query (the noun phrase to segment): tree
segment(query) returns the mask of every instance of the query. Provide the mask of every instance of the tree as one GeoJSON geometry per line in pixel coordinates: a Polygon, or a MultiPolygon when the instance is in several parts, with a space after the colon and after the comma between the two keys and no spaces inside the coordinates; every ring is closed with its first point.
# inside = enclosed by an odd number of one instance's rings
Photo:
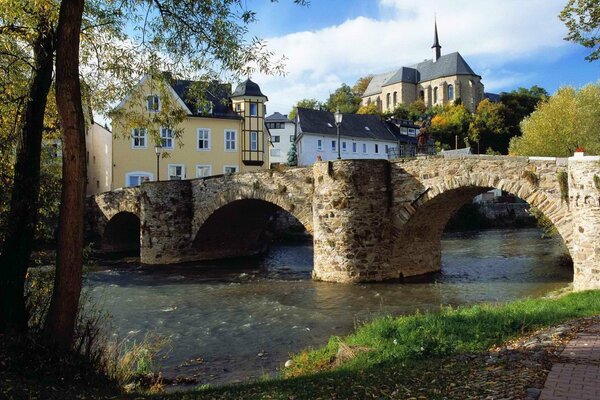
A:
{"type": "Polygon", "coordinates": [[[41,144],[47,98],[51,87],[54,55],[54,27],[53,20],[56,10],[54,1],[31,2],[23,1],[21,9],[8,7],[2,15],[2,26],[0,33],[4,36],[3,41],[11,39],[19,44],[16,46],[17,53],[8,54],[30,66],[31,76],[26,95],[23,99],[22,114],[18,119],[17,145],[10,205],[7,221],[7,231],[0,258],[0,331],[24,331],[27,327],[27,315],[25,306],[24,291],[25,276],[29,261],[36,224],[40,178],[40,164],[41,144]],[[29,48],[33,56],[30,60],[24,53],[17,50],[20,43],[29,48]]]}
{"type": "Polygon", "coordinates": [[[511,139],[509,153],[513,155],[566,157],[572,156],[576,149],[582,147],[590,154],[600,154],[600,83],[590,84],[579,90],[569,87],[563,87],[554,95],[540,103],[535,111],[522,122],[523,136],[511,139]]]}
{"type": "Polygon", "coordinates": [[[297,112],[297,108],[304,108],[317,110],[321,108],[322,104],[317,100],[313,98],[311,99],[305,99],[299,100],[296,104],[288,114],[288,118],[291,120],[294,120],[296,116],[297,112]]]}
{"type": "Polygon", "coordinates": [[[501,103],[494,103],[485,98],[479,104],[469,127],[468,135],[471,143],[477,143],[478,151],[492,149],[490,150],[502,154],[507,154],[510,139],[504,118],[505,110],[506,106],[501,103]]]}
{"type": "Polygon", "coordinates": [[[331,112],[338,110],[343,113],[356,113],[360,106],[361,100],[360,96],[356,95],[356,94],[351,87],[345,84],[341,84],[343,85],[331,93],[328,99],[324,105],[327,110],[331,112]]]}
{"type": "Polygon", "coordinates": [[[291,145],[290,149],[287,154],[287,165],[290,166],[296,166],[298,165],[297,154],[296,144],[295,142],[291,145]]]}
{"type": "Polygon", "coordinates": [[[548,97],[548,92],[543,88],[535,85],[528,89],[521,87],[508,93],[504,92],[500,94],[500,102],[506,106],[504,118],[508,131],[507,135],[510,137],[519,136],[522,134],[520,126],[521,121],[532,113],[539,102],[548,97]]]}
{"type": "Polygon", "coordinates": [[[376,104],[374,103],[370,103],[359,108],[356,113],[359,114],[363,114],[376,115],[380,114],[376,104]]]}
{"type": "Polygon", "coordinates": [[[417,100],[409,105],[408,108],[408,119],[412,120],[413,122],[418,120],[422,118],[426,113],[427,112],[427,108],[423,100],[417,100]]]}
{"type": "Polygon", "coordinates": [[[373,77],[373,75],[369,75],[359,78],[352,88],[353,91],[356,96],[361,97],[363,95],[371,81],[373,77]]]}
{"type": "Polygon", "coordinates": [[[449,146],[453,149],[457,143],[460,148],[468,139],[468,129],[473,117],[463,104],[459,105],[447,105],[443,107],[443,111],[432,118],[431,125],[431,136],[435,141],[439,141],[442,146],[449,146]]]}
{"type": "Polygon", "coordinates": [[[568,34],[565,40],[577,43],[593,50],[585,59],[591,62],[600,58],[600,3],[596,0],[569,0],[567,4],[558,16],[565,24],[568,29],[568,34]]]}

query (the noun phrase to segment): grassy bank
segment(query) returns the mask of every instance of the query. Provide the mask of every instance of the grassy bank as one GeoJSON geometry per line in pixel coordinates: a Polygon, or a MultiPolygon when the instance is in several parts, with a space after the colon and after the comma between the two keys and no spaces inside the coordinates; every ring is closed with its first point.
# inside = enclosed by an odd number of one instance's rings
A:
{"type": "MultiPolygon", "coordinates": [[[[411,398],[410,389],[433,380],[456,380],[474,365],[456,363],[448,358],[460,354],[476,354],[508,340],[534,331],[542,327],[558,324],[570,319],[591,316],[600,314],[600,290],[569,294],[555,299],[529,299],[502,305],[480,305],[456,308],[445,308],[436,313],[417,314],[395,318],[386,317],[364,325],[353,334],[343,338],[332,337],[326,346],[300,353],[293,358],[293,366],[283,371],[284,378],[257,383],[202,390],[195,393],[178,393],[167,396],[174,399],[193,399],[197,398],[218,399],[261,399],[372,398],[411,398]],[[408,392],[397,392],[402,388],[408,392]]],[[[425,391],[418,394],[435,397],[435,393],[425,391]]]]}

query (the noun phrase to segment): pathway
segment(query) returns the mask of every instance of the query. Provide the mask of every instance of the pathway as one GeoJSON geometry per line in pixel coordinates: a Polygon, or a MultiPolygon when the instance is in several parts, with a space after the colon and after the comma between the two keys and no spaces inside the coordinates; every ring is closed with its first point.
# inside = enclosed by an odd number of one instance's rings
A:
{"type": "Polygon", "coordinates": [[[539,400],[600,400],[600,323],[589,327],[579,334],[567,344],[560,356],[561,362],[555,363],[549,373],[539,400]]]}

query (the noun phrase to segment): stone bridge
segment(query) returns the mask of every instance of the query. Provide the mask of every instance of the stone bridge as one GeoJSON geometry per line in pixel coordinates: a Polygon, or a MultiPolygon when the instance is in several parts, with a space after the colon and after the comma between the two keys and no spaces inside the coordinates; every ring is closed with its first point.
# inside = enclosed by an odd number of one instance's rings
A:
{"type": "Polygon", "coordinates": [[[89,199],[88,216],[92,231],[105,250],[122,250],[132,247],[139,248],[141,261],[146,264],[166,264],[249,255],[264,251],[268,240],[266,228],[275,211],[283,209],[292,215],[314,236],[314,279],[336,282],[361,282],[390,280],[430,273],[440,270],[442,235],[447,222],[458,209],[480,193],[497,188],[521,198],[544,213],[556,227],[574,261],[574,285],[577,290],[600,287],[600,157],[574,157],[567,159],[494,156],[470,156],[452,159],[433,157],[408,160],[343,160],[332,162],[317,162],[313,167],[274,170],[179,181],[146,182],[140,187],[123,189],[98,195],[89,199]]]}

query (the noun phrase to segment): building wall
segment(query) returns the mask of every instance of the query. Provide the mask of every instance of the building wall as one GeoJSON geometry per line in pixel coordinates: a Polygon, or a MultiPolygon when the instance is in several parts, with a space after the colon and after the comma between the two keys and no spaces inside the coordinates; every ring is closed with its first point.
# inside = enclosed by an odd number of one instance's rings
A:
{"type": "Polygon", "coordinates": [[[94,122],[86,131],[86,139],[87,179],[86,194],[89,195],[105,192],[111,190],[112,176],[112,136],[111,132],[94,122]]]}
{"type": "MultiPolygon", "coordinates": [[[[252,129],[259,132],[258,150],[263,150],[268,144],[268,137],[264,129],[264,125],[258,126],[256,122],[249,119],[244,130],[244,119],[189,116],[174,129],[180,131],[180,139],[173,139],[173,149],[165,149],[160,159],[159,177],[161,181],[169,179],[169,166],[182,165],[184,169],[184,179],[197,178],[197,166],[210,166],[209,175],[219,175],[225,173],[225,167],[236,167],[238,172],[250,171],[269,167],[268,152],[264,153],[265,161],[264,165],[245,165],[242,161],[242,144],[245,139],[247,144],[250,137],[244,137],[245,131],[252,129]],[[210,130],[210,145],[208,150],[198,149],[198,131],[201,128],[210,130]],[[225,149],[225,133],[228,129],[236,132],[236,145],[234,151],[225,149]]],[[[154,147],[157,143],[152,139],[152,134],[148,133],[145,148],[133,148],[132,132],[134,124],[125,118],[121,120],[117,118],[113,122],[113,189],[127,186],[126,175],[135,172],[142,172],[147,174],[150,181],[157,179],[157,159],[154,147]]],[[[145,108],[144,100],[137,96],[131,96],[123,105],[123,110],[144,112],[145,108]]],[[[149,80],[139,87],[140,92],[146,94],[149,90],[149,80]]],[[[258,109],[259,118],[264,118],[264,108],[262,104],[258,109]]],[[[173,103],[177,105],[175,96],[167,93],[173,103]]],[[[245,102],[241,102],[240,108],[243,114],[245,108],[245,102]]]]}
{"type": "MultiPolygon", "coordinates": [[[[334,136],[320,135],[309,133],[303,133],[299,139],[297,144],[298,160],[299,166],[311,166],[317,159],[319,155],[323,161],[333,160],[337,159],[338,154],[337,149],[332,150],[332,142],[336,142],[337,147],[337,138],[334,136]],[[319,150],[318,141],[321,140],[321,150],[319,150]]],[[[397,149],[397,142],[393,141],[362,139],[341,136],[340,141],[342,159],[387,159],[386,145],[390,148],[397,149]],[[379,148],[379,152],[375,154],[375,143],[379,148]],[[363,144],[366,145],[367,153],[363,152],[363,144]],[[356,143],[356,152],[353,152],[353,143],[356,143]],[[344,141],[346,144],[346,152],[343,146],[344,141]]]]}
{"type": "Polygon", "coordinates": [[[287,155],[293,142],[295,135],[295,123],[286,122],[283,129],[278,129],[270,128],[272,146],[269,151],[270,155],[270,163],[287,163],[287,155]],[[279,142],[275,142],[275,137],[279,136],[279,142]]]}

